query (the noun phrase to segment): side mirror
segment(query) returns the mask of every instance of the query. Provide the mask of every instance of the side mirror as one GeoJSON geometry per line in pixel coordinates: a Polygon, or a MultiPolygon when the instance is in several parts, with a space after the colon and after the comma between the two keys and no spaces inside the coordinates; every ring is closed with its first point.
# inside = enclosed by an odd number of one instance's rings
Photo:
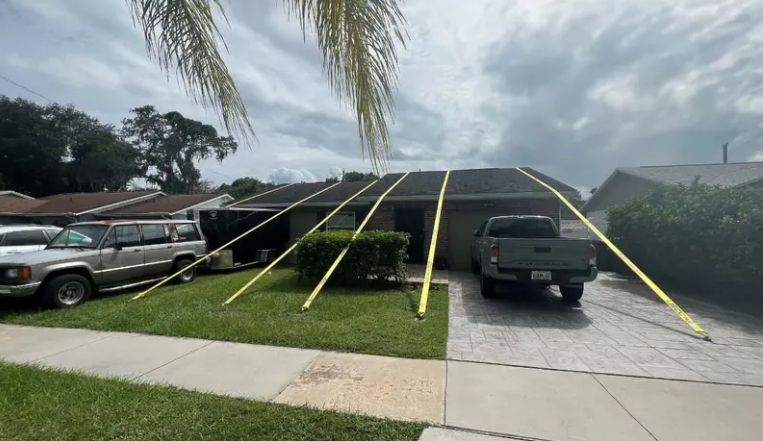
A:
{"type": "Polygon", "coordinates": [[[473,232],[473,236],[477,237],[478,235],[479,237],[479,229],[475,229],[473,232]]]}
{"type": "Polygon", "coordinates": [[[120,251],[123,249],[122,245],[118,243],[114,245],[115,250],[120,251]]]}

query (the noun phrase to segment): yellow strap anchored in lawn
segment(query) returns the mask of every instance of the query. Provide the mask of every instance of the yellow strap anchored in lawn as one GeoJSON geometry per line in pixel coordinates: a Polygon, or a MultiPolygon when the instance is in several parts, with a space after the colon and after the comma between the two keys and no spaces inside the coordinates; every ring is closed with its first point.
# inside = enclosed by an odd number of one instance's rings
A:
{"type": "Polygon", "coordinates": [[[371,209],[361,224],[350,239],[350,243],[343,249],[309,297],[302,307],[301,312],[305,312],[309,310],[311,304],[330,277],[336,269],[348,251],[353,242],[362,231],[371,218],[383,199],[401,182],[410,174],[406,172],[402,177],[393,184],[390,188],[383,192],[371,209]]]}
{"type": "Polygon", "coordinates": [[[298,246],[300,242],[310,234],[314,232],[327,222],[334,215],[338,212],[346,205],[352,201],[372,186],[376,184],[378,180],[371,183],[345,201],[334,210],[320,222],[305,234],[294,244],[277,258],[270,264],[262,270],[252,279],[225,302],[223,305],[227,305],[241,295],[262,276],[267,273],[298,246]]]}
{"type": "Polygon", "coordinates": [[[555,189],[521,168],[517,167],[516,169],[536,182],[548,189],[553,193],[592,231],[633,271],[640,277],[642,281],[648,285],[652,290],[656,294],[694,331],[699,334],[707,341],[711,341],[710,337],[707,332],[691,319],[691,317],[685,312],[663,291],[644,273],[597,228],[581,213],[559,192],[555,189]]]}
{"type": "Polygon", "coordinates": [[[241,200],[232,202],[232,203],[226,206],[226,208],[230,208],[242,203],[247,202],[253,199],[275,192],[291,186],[296,184],[294,183],[289,183],[289,184],[277,187],[268,191],[263,192],[241,200]]]}
{"type": "Polygon", "coordinates": [[[444,197],[449,178],[450,171],[447,171],[445,175],[438,201],[436,214],[434,222],[432,236],[422,290],[418,312],[418,318],[423,319],[426,310],[430,285],[431,281],[437,241],[444,197]]]}
{"type": "Polygon", "coordinates": [[[156,288],[159,287],[183,273],[187,269],[195,266],[202,262],[209,257],[222,250],[268,223],[283,214],[302,203],[331,189],[340,184],[338,182],[298,201],[279,212],[252,228],[213,251],[204,256],[172,275],[162,280],[148,289],[135,296],[130,300],[136,300],[141,298],[149,293],[156,288]]]}

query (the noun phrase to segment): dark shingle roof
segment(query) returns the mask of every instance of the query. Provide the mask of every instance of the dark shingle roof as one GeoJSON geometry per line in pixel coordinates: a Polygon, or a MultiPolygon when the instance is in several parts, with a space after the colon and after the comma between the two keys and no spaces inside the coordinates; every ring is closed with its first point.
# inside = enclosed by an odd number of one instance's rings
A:
{"type": "Polygon", "coordinates": [[[747,162],[745,163],[726,163],[656,166],[631,167],[617,169],[624,172],[660,183],[672,185],[692,183],[697,176],[700,182],[711,185],[718,185],[724,187],[731,187],[740,186],[763,178],[763,162],[747,162]]]}
{"type": "Polygon", "coordinates": [[[211,194],[187,194],[161,195],[133,204],[111,210],[102,214],[132,214],[155,213],[176,213],[187,209],[194,206],[223,196],[223,194],[209,193],[211,194]]]}
{"type": "MultiPolygon", "coordinates": [[[[446,195],[466,195],[537,192],[549,192],[545,188],[514,168],[491,168],[485,169],[453,170],[450,174],[446,195]]],[[[413,172],[394,189],[388,196],[414,196],[425,195],[434,196],[439,195],[445,174],[444,170],[434,172],[413,172]]],[[[562,192],[577,191],[572,187],[529,168],[523,168],[524,170],[562,192]]],[[[403,173],[385,175],[380,182],[381,185],[371,189],[363,196],[378,196],[401,177],[403,173]]]]}
{"type": "Polygon", "coordinates": [[[32,214],[37,213],[41,214],[64,213],[79,213],[106,206],[157,193],[156,191],[128,191],[124,192],[79,193],[54,195],[36,200],[45,202],[23,211],[25,213],[32,214]]]}
{"type": "MultiPolygon", "coordinates": [[[[469,195],[511,193],[548,192],[547,189],[515,169],[492,169],[455,170],[451,172],[446,195],[469,195]]],[[[411,172],[388,196],[439,196],[445,173],[444,171],[411,172]]],[[[328,183],[303,183],[293,185],[278,191],[243,202],[242,207],[251,204],[279,204],[295,202],[332,185],[328,183]]],[[[371,182],[350,182],[340,184],[324,193],[309,200],[314,203],[325,202],[343,202],[371,182]]],[[[405,173],[392,173],[384,176],[373,186],[363,193],[360,197],[377,197],[392,186],[405,173]]],[[[530,168],[522,168],[562,192],[577,191],[571,187],[530,168]]]]}

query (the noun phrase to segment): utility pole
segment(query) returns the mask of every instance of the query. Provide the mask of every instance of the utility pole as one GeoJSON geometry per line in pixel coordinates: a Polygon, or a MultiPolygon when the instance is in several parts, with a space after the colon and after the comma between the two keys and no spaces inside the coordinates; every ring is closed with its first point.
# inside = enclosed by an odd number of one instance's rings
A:
{"type": "Polygon", "coordinates": [[[727,142],[722,145],[723,154],[723,162],[724,164],[728,163],[728,142],[727,142]]]}

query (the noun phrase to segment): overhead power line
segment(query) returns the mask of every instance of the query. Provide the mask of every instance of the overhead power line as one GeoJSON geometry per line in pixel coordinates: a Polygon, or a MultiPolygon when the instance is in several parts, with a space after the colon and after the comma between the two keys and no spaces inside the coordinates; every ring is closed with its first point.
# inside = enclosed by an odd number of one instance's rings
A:
{"type": "Polygon", "coordinates": [[[22,85],[17,82],[10,79],[2,75],[0,75],[0,79],[2,79],[22,89],[26,90],[26,91],[44,99],[52,103],[53,101],[45,96],[29,88],[22,85]]]}

